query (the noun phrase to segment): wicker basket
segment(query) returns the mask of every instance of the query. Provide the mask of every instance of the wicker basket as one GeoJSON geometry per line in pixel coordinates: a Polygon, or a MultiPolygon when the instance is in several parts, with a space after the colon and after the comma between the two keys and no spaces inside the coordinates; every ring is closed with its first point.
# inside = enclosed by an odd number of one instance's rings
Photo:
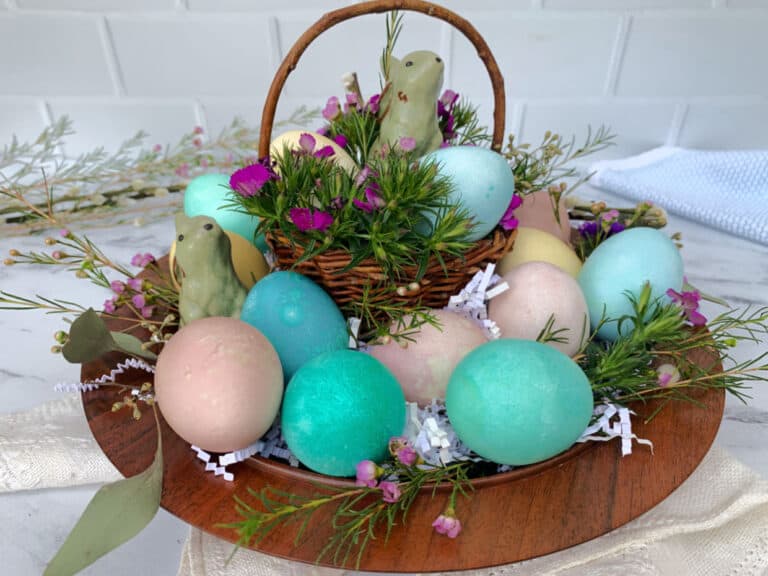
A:
{"type": "MultiPolygon", "coordinates": [[[[276,264],[281,269],[294,269],[311,278],[323,286],[340,307],[362,300],[365,290],[371,303],[385,299],[437,308],[445,305],[452,294],[457,293],[484,264],[496,262],[512,248],[516,234],[496,228],[489,236],[478,241],[461,257],[445,259],[445,269],[434,256],[430,259],[425,275],[415,284],[417,267],[408,268],[397,279],[389,277],[373,259],[366,260],[348,270],[351,257],[345,250],[330,250],[297,264],[304,251],[303,247],[291,241],[278,230],[271,230],[265,236],[276,257],[276,264]]],[[[500,152],[504,136],[505,99],[503,79],[491,51],[478,31],[466,20],[447,9],[421,0],[375,0],[349,6],[327,14],[302,34],[287,54],[276,73],[267,96],[262,115],[259,150],[259,157],[268,157],[272,130],[278,100],[287,77],[297,66],[299,59],[306,49],[320,34],[339,23],[361,15],[399,10],[420,12],[447,22],[461,31],[473,44],[491,79],[494,96],[494,129],[491,148],[500,152]]]]}

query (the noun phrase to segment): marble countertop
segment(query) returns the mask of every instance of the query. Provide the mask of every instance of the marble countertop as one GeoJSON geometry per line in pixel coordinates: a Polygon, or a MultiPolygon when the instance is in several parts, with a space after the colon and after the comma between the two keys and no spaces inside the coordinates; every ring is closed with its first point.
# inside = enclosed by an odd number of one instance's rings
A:
{"type": "MultiPolygon", "coordinates": [[[[67,535],[98,486],[81,487],[0,494],[0,555],[3,573],[16,576],[40,575],[67,535]]],[[[53,387],[59,382],[79,382],[79,366],[67,364],[60,356],[48,352],[55,332],[63,327],[62,318],[33,311],[0,311],[0,393],[3,399],[0,414],[26,410],[58,396],[53,387]]],[[[682,252],[689,281],[703,291],[726,300],[735,306],[768,305],[768,248],[671,216],[668,230],[682,232],[684,248],[682,252]]],[[[141,574],[176,575],[182,545],[189,529],[184,523],[162,510],[149,527],[136,538],[86,569],[83,574],[116,576],[141,574]]],[[[768,479],[768,389],[767,385],[749,391],[752,398],[746,405],[729,396],[724,419],[715,442],[768,479]]],[[[39,294],[46,297],[69,300],[100,309],[108,293],[62,269],[16,265],[0,267],[0,290],[23,295],[39,294]]],[[[110,258],[127,263],[136,251],[164,254],[173,239],[173,226],[167,215],[139,225],[130,223],[87,230],[88,235],[110,258]]],[[[0,227],[0,251],[4,256],[11,247],[23,251],[44,249],[43,235],[10,237],[0,227]]],[[[738,345],[733,354],[743,360],[768,350],[768,342],[757,345],[738,345]]],[[[579,196],[612,200],[605,194],[586,188],[579,196]]],[[[706,316],[717,313],[717,306],[705,303],[703,309],[706,316]]]]}

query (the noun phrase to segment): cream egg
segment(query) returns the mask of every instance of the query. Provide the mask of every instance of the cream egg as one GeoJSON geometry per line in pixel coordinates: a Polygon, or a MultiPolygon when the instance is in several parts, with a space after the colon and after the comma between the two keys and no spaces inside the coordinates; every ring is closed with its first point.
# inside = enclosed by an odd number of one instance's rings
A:
{"type": "Polygon", "coordinates": [[[283,153],[286,147],[291,150],[298,150],[302,149],[302,145],[301,140],[304,135],[310,136],[314,142],[312,149],[315,153],[329,145],[335,154],[328,157],[350,174],[355,173],[358,169],[356,163],[347,152],[332,140],[322,135],[315,132],[295,130],[283,133],[274,139],[270,145],[270,156],[274,159],[279,158],[283,153]]]}
{"type": "Polygon", "coordinates": [[[582,262],[573,249],[556,236],[533,228],[520,227],[512,250],[500,260],[497,269],[498,274],[503,275],[518,266],[527,262],[538,261],[548,262],[562,269],[572,276],[577,277],[582,266],[582,262]]]}
{"type": "Polygon", "coordinates": [[[168,341],[158,357],[155,376],[155,395],[160,411],[171,428],[183,439],[207,451],[222,453],[245,448],[260,438],[271,426],[278,412],[283,392],[283,374],[279,358],[274,348],[258,330],[238,319],[219,317],[210,317],[193,321],[182,328],[168,341]]]}

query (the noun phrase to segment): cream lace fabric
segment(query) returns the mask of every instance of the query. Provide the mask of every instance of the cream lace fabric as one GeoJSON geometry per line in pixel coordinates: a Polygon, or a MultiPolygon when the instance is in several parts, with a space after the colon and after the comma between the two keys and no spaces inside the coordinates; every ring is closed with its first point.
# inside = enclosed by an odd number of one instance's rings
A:
{"type": "MultiPolygon", "coordinates": [[[[675,493],[657,507],[627,525],[600,538],[564,551],[522,563],[483,570],[450,573],[461,576],[597,576],[621,574],[636,576],[666,575],[737,576],[768,575],[768,482],[717,448],[713,448],[697,470],[675,493]]],[[[78,395],[72,394],[24,413],[0,416],[0,492],[70,486],[115,480],[120,476],[93,440],[84,418],[78,395]]],[[[255,552],[240,549],[227,565],[233,545],[192,528],[183,550],[178,576],[347,576],[356,572],[322,568],[283,560],[255,552]]]]}

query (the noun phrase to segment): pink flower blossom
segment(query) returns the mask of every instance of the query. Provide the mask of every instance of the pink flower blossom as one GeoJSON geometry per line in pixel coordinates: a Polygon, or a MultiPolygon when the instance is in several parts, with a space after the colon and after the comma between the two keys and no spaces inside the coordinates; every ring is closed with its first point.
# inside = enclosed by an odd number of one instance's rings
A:
{"type": "Polygon", "coordinates": [[[315,210],[308,208],[290,208],[289,215],[291,220],[302,233],[311,230],[325,231],[333,222],[333,216],[326,212],[319,210],[315,210]]]}
{"type": "Polygon", "coordinates": [[[380,473],[380,469],[372,460],[361,460],[356,467],[356,485],[361,486],[365,486],[373,488],[377,485],[377,478],[380,473]]]}
{"type": "Polygon", "coordinates": [[[59,230],[59,236],[63,238],[67,238],[69,237],[71,233],[70,230],[66,229],[67,228],[63,228],[59,230]]]}
{"type": "Polygon", "coordinates": [[[125,290],[125,284],[119,280],[115,280],[110,283],[110,286],[112,290],[115,294],[122,294],[125,290]]]}
{"type": "Polygon", "coordinates": [[[193,133],[197,135],[202,134],[204,131],[202,127],[198,125],[199,126],[195,126],[193,130],[193,133]]]}
{"type": "Polygon", "coordinates": [[[256,196],[266,183],[276,178],[276,176],[269,166],[262,163],[258,162],[239,169],[231,175],[229,184],[231,189],[246,198],[256,196]]]}
{"type": "Polygon", "coordinates": [[[314,151],[316,144],[316,140],[311,134],[307,133],[302,133],[299,138],[299,144],[301,149],[305,152],[310,154],[314,151]]]}
{"type": "Polygon", "coordinates": [[[131,301],[135,307],[140,309],[146,306],[146,300],[144,294],[140,293],[133,296],[132,295],[131,301]]]}
{"type": "Polygon", "coordinates": [[[601,218],[604,222],[609,223],[613,222],[619,219],[620,215],[618,210],[612,209],[605,212],[601,215],[601,218]]]}
{"type": "Polygon", "coordinates": [[[128,287],[137,292],[141,292],[143,284],[143,280],[139,278],[132,278],[128,279],[126,283],[128,287]]]}
{"type": "Polygon", "coordinates": [[[152,149],[153,152],[155,153],[159,153],[161,152],[163,148],[162,145],[158,144],[155,144],[152,149]]]}
{"type": "Polygon", "coordinates": [[[668,362],[657,367],[656,371],[657,373],[657,384],[661,387],[665,387],[672,383],[678,382],[680,379],[680,373],[676,366],[668,362]]]}
{"type": "Polygon", "coordinates": [[[672,300],[682,308],[683,316],[694,326],[704,326],[708,320],[698,311],[701,295],[697,290],[678,292],[670,288],[665,292],[672,300]]]}
{"type": "Polygon", "coordinates": [[[341,110],[339,100],[337,97],[334,96],[329,98],[324,109],[322,110],[322,114],[325,119],[329,121],[332,121],[338,118],[341,114],[341,110]]]}
{"type": "Polygon", "coordinates": [[[446,535],[450,538],[454,538],[458,536],[462,528],[460,520],[456,518],[455,514],[451,508],[447,508],[445,513],[438,516],[432,524],[433,527],[438,534],[446,535]]]}
{"type": "Polygon", "coordinates": [[[416,145],[416,140],[412,137],[401,137],[399,141],[399,146],[402,150],[406,152],[413,151],[416,145]]]}
{"type": "Polygon", "coordinates": [[[115,298],[111,298],[104,301],[103,307],[105,312],[112,314],[115,312],[116,308],[116,302],[115,298]]]}
{"type": "Polygon", "coordinates": [[[190,168],[188,163],[184,163],[175,169],[175,174],[180,177],[183,178],[188,178],[189,176],[189,170],[190,168]]]}
{"type": "Polygon", "coordinates": [[[517,228],[520,222],[514,216],[514,212],[522,203],[522,198],[514,193],[508,207],[500,221],[502,228],[506,230],[511,230],[517,228]]]}
{"type": "Polygon", "coordinates": [[[396,503],[399,499],[401,495],[401,492],[397,483],[388,481],[382,481],[379,485],[379,487],[382,491],[382,500],[387,503],[396,503]]]}
{"type": "Polygon", "coordinates": [[[202,147],[202,139],[200,138],[194,138],[192,142],[194,146],[198,148],[202,147]]]}
{"type": "Polygon", "coordinates": [[[378,114],[380,106],[381,95],[379,94],[372,95],[367,104],[366,107],[370,113],[374,114],[378,114]]]}
{"type": "Polygon", "coordinates": [[[368,214],[385,205],[384,201],[373,187],[369,187],[365,189],[366,202],[358,199],[353,199],[354,206],[362,210],[368,214]]]}
{"type": "Polygon", "coordinates": [[[346,101],[344,105],[344,113],[348,113],[351,108],[358,109],[361,103],[360,103],[356,94],[352,93],[347,93],[345,97],[346,101]]]}
{"type": "Polygon", "coordinates": [[[146,266],[155,261],[155,257],[150,253],[146,253],[142,254],[138,253],[132,257],[131,261],[131,265],[142,268],[146,266]]]}
{"type": "Polygon", "coordinates": [[[140,312],[143,318],[149,318],[153,315],[154,307],[152,306],[145,306],[141,308],[140,312]]]}
{"type": "Polygon", "coordinates": [[[407,438],[403,436],[399,436],[390,438],[388,446],[390,454],[394,456],[396,460],[405,465],[410,466],[416,463],[418,456],[416,452],[410,444],[407,438]]]}
{"type": "Polygon", "coordinates": [[[450,110],[455,104],[459,98],[459,94],[452,90],[446,89],[440,97],[439,101],[446,109],[450,110]]]}

